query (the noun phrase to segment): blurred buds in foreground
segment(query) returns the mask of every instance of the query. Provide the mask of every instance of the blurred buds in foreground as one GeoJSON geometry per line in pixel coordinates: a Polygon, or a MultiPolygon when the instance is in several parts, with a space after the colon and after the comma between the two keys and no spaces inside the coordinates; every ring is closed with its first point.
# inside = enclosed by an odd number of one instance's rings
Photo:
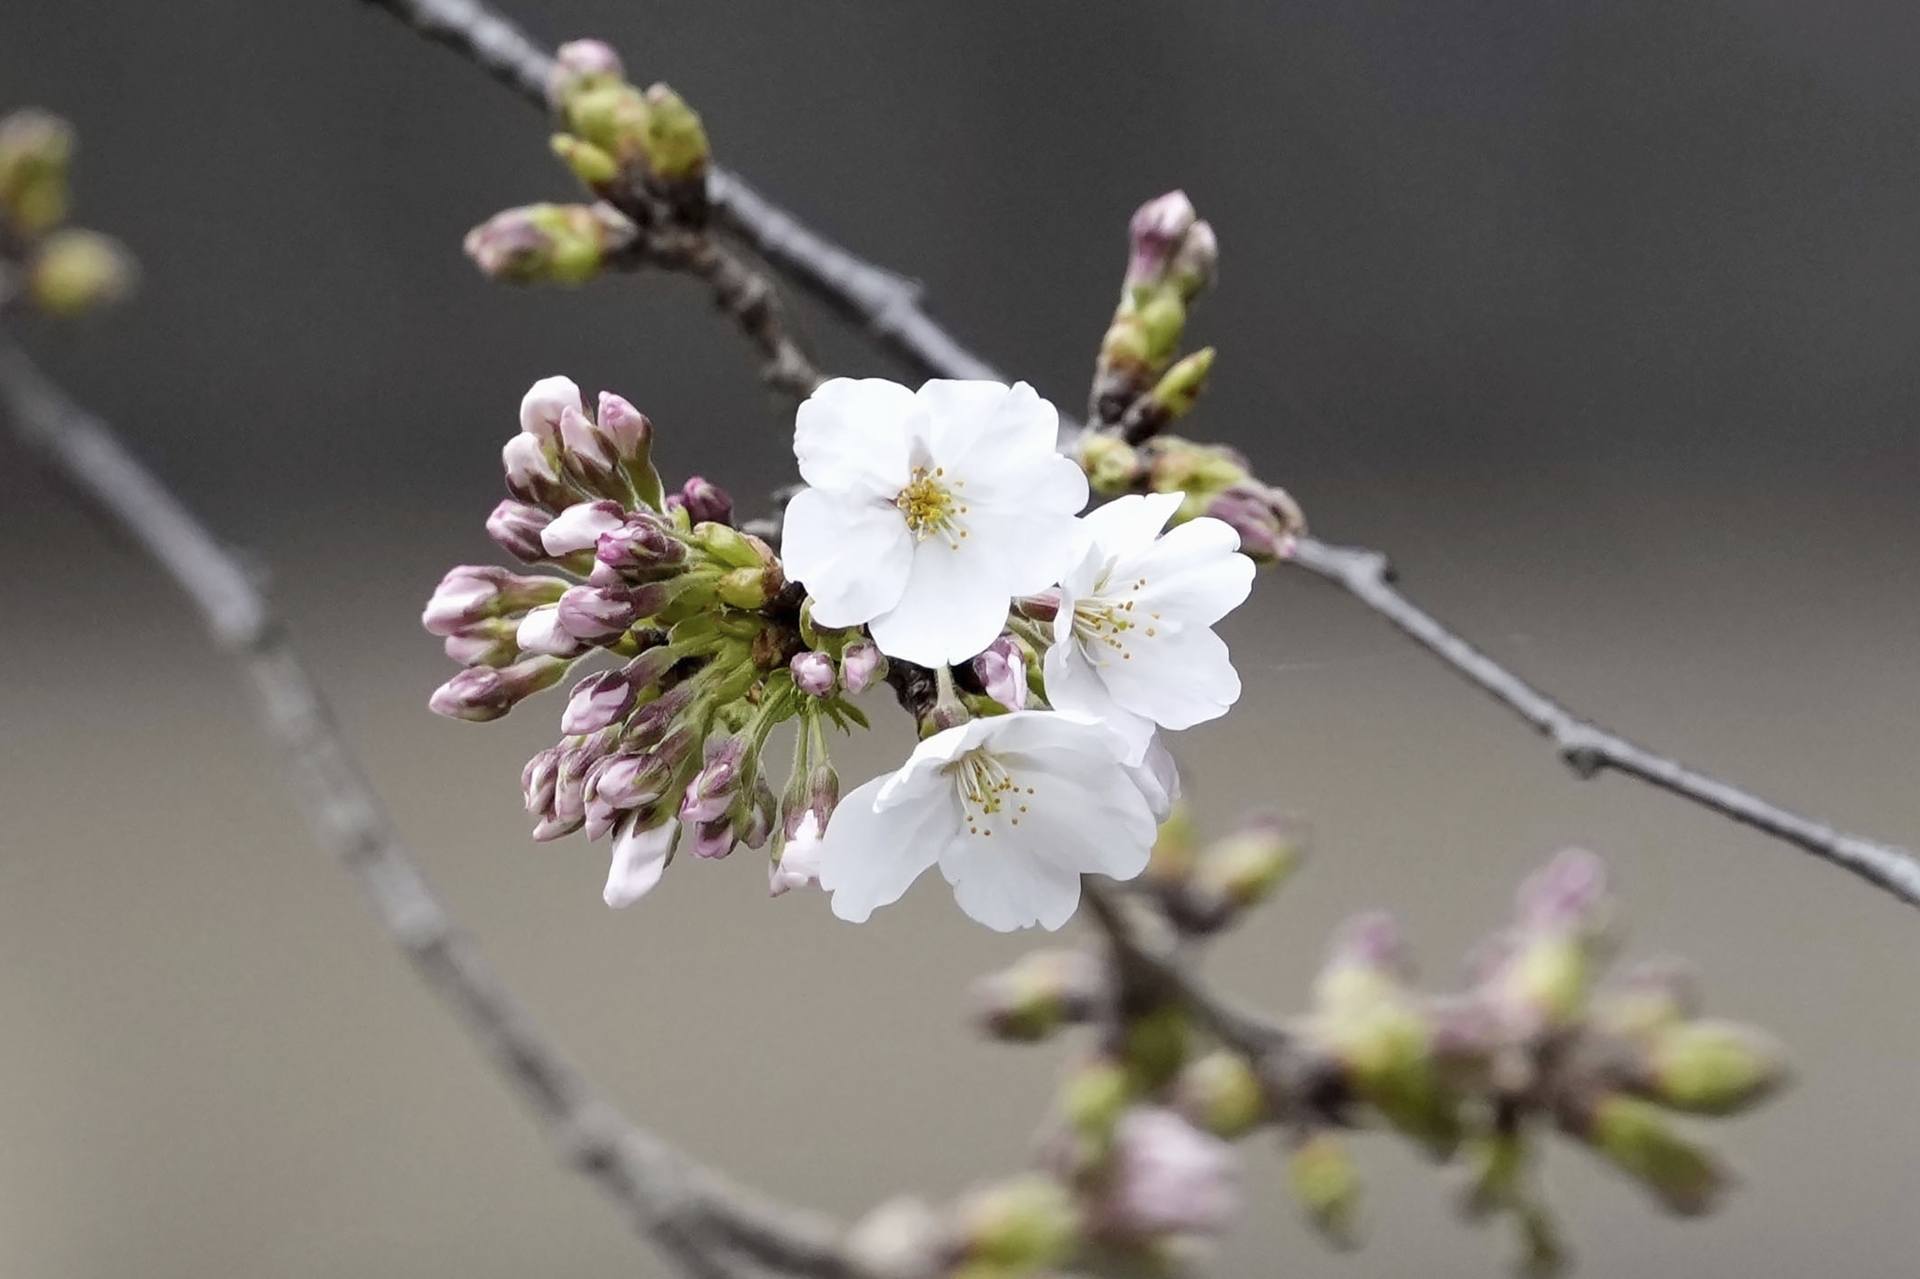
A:
{"type": "Polygon", "coordinates": [[[468,232],[463,248],[484,274],[494,279],[520,284],[537,283],[579,284],[596,277],[607,264],[637,242],[637,231],[628,219],[608,205],[537,204],[502,211],[468,232]]]}

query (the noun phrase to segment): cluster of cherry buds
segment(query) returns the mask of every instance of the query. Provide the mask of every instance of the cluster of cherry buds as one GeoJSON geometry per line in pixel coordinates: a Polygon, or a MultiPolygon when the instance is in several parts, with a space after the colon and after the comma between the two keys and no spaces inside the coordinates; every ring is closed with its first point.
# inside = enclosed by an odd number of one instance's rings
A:
{"type": "Polygon", "coordinates": [[[56,116],[28,108],[0,118],[0,307],[16,297],[52,316],[73,316],[120,301],[131,291],[137,274],[132,257],[118,241],[99,232],[65,225],[70,205],[70,173],[74,142],[71,126],[56,116]]]}
{"type": "MultiPolygon", "coordinates": [[[[1098,1032],[1093,1048],[1068,1068],[1034,1171],[924,1219],[920,1266],[888,1274],[1022,1275],[1131,1250],[1141,1262],[1163,1263],[1229,1223],[1241,1207],[1232,1142],[1269,1130],[1285,1145],[1290,1185],[1308,1221],[1335,1245],[1357,1242],[1363,1184],[1348,1139],[1366,1127],[1398,1134],[1429,1158],[1465,1169],[1464,1215],[1507,1218],[1518,1241],[1521,1273],[1551,1274],[1566,1257],[1535,1177],[1538,1149],[1551,1132],[1576,1142],[1644,1188],[1663,1209],[1686,1216],[1711,1210],[1730,1181],[1722,1163],[1681,1129],[1680,1117],[1737,1114],[1765,1098],[1786,1078],[1782,1052],[1770,1037],[1737,1023],[1703,1017],[1691,977],[1675,962],[1644,964],[1601,982],[1615,936],[1603,868],[1589,853],[1564,852],[1520,887],[1513,923],[1483,946],[1463,992],[1420,994],[1391,919],[1365,915],[1340,928],[1304,1014],[1227,1033],[1179,987],[1153,981],[1124,950],[1040,950],[979,984],[980,1024],[994,1038],[1029,1043],[1079,1023],[1098,1032]]],[[[1301,838],[1285,823],[1267,820],[1200,847],[1178,819],[1169,823],[1150,872],[1134,885],[1137,921],[1180,941],[1155,951],[1171,962],[1235,923],[1288,878],[1301,856],[1301,838]]],[[[874,1219],[875,1238],[894,1241],[905,1219],[896,1205],[874,1219]]]]}
{"type": "Polygon", "coordinates": [[[667,493],[651,459],[654,426],[624,398],[604,392],[591,412],[574,382],[558,376],[536,383],[522,402],[519,431],[502,450],[508,496],[486,519],[487,533],[530,572],[464,564],[447,573],[425,608],[422,623],[464,669],[432,694],[431,709],[452,718],[485,722],[505,715],[521,701],[572,676],[576,681],[561,713],[561,740],[528,761],[521,782],[537,840],[584,830],[590,839],[613,835],[615,855],[606,893],[610,905],[629,904],[655,885],[684,834],[697,855],[711,858],[772,843],[776,864],[792,842],[817,840],[837,802],[839,786],[825,746],[824,728],[866,722],[841,696],[861,691],[885,674],[880,653],[858,635],[814,629],[802,615],[800,592],[786,582],[778,558],[765,542],[734,527],[733,502],[723,490],[698,476],[667,493]],[[779,794],[766,777],[761,754],[774,727],[800,720],[792,773],[779,794]]]}

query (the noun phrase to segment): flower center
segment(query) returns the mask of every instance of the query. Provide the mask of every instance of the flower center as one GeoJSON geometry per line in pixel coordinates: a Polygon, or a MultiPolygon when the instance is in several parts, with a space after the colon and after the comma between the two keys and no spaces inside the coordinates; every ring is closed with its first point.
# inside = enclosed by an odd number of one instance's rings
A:
{"type": "Polygon", "coordinates": [[[1029,808],[1024,798],[1036,794],[1035,786],[1023,786],[999,759],[983,747],[977,747],[946,766],[942,771],[954,778],[970,834],[990,838],[995,820],[1004,813],[1015,827],[1029,808]]]}
{"type": "Polygon", "coordinates": [[[1073,636],[1085,650],[1101,646],[1119,654],[1123,660],[1131,660],[1130,644],[1135,637],[1131,633],[1138,629],[1149,639],[1158,635],[1159,612],[1139,614],[1134,596],[1148,586],[1148,578],[1140,577],[1125,586],[1123,591],[1114,593],[1109,582],[1103,579],[1095,594],[1075,602],[1073,613],[1073,636]]]}
{"type": "Polygon", "coordinates": [[[959,517],[968,513],[969,508],[960,501],[957,491],[965,482],[957,480],[947,481],[943,467],[915,467],[909,482],[893,500],[917,542],[939,534],[953,547],[969,535],[960,524],[959,517]]]}

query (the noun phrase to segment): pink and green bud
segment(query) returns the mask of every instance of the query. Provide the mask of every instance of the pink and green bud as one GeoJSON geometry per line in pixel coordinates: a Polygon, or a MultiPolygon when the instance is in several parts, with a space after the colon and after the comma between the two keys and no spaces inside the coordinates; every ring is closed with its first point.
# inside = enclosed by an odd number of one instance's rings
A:
{"type": "Polygon", "coordinates": [[[1703,1020],[1672,1026],[1655,1036],[1641,1065],[1639,1083],[1645,1094],[1671,1108],[1697,1114],[1726,1115],[1740,1112],[1774,1094],[1789,1078],[1784,1050],[1777,1040],[1754,1028],[1730,1022],[1703,1020]]]}
{"type": "Polygon", "coordinates": [[[1134,287],[1158,282],[1166,273],[1178,248],[1196,220],[1196,212],[1190,200],[1183,191],[1176,190],[1146,202],[1133,214],[1129,224],[1130,254],[1126,276],[1127,286],[1134,287]]]}
{"type": "Polygon", "coordinates": [[[634,582],[657,580],[676,572],[687,560],[687,548],[661,517],[648,512],[636,512],[627,516],[624,521],[600,534],[594,547],[597,563],[619,578],[634,582]]]}
{"type": "Polygon", "coordinates": [[[430,709],[443,716],[475,722],[486,722],[503,717],[523,699],[550,686],[565,674],[568,663],[550,657],[533,657],[505,668],[476,667],[461,671],[435,691],[429,702],[430,709]]]}
{"type": "Polygon", "coordinates": [[[514,499],[503,499],[486,519],[486,531],[495,543],[509,554],[527,563],[540,563],[548,558],[540,535],[553,518],[546,511],[531,504],[514,499]]]}
{"type": "Polygon", "coordinates": [[[564,106],[571,95],[585,85],[624,81],[624,69],[617,53],[608,43],[597,39],[578,39],[562,44],[556,52],[548,87],[549,100],[556,108],[564,106]]]}
{"type": "Polygon", "coordinates": [[[710,740],[707,744],[701,769],[688,784],[679,815],[687,823],[710,823],[723,818],[731,806],[747,765],[748,744],[741,736],[729,736],[710,740]]]}
{"type": "Polygon", "coordinates": [[[1028,1275],[1063,1263],[1073,1252],[1082,1224],[1081,1215],[1066,1187],[1052,1178],[1035,1172],[970,1193],[957,1207],[957,1232],[969,1261],[980,1267],[979,1274],[1028,1275]]]}
{"type": "Polygon", "coordinates": [[[1352,1247],[1357,1241],[1357,1223],[1362,1194],[1360,1174],[1344,1142],[1329,1132],[1312,1133],[1294,1147],[1288,1161],[1288,1185],[1315,1230],[1337,1247],[1352,1247]]]}
{"type": "Polygon", "coordinates": [[[444,649],[448,657],[462,666],[479,666],[502,667],[510,664],[518,658],[521,651],[516,639],[517,623],[507,618],[491,618],[466,627],[444,638],[444,649]]]}
{"type": "Polygon", "coordinates": [[[422,613],[422,626],[431,634],[444,637],[489,618],[514,615],[536,605],[554,602],[567,587],[563,579],[538,576],[521,576],[495,566],[462,565],[451,570],[443,577],[422,613]]]}
{"type": "Polygon", "coordinates": [[[1288,879],[1304,858],[1304,843],[1295,827],[1276,817],[1259,817],[1239,832],[1211,844],[1198,855],[1189,874],[1179,906],[1182,924],[1199,931],[1214,931],[1267,898],[1288,879]]]}
{"type": "Polygon", "coordinates": [[[797,689],[808,696],[816,698],[825,698],[833,695],[836,690],[836,675],[833,659],[825,653],[809,650],[795,655],[790,662],[790,671],[797,689]]]}
{"type": "Polygon", "coordinates": [[[549,747],[535,754],[523,769],[521,780],[525,810],[529,815],[545,816],[551,813],[555,793],[561,749],[557,747],[549,747]]]}
{"type": "Polygon", "coordinates": [[[1709,1153],[1679,1136],[1661,1111],[1648,1101],[1613,1093],[1576,1106],[1561,1116],[1562,1128],[1585,1141],[1623,1172],[1640,1183],[1676,1215],[1695,1216],[1711,1210],[1730,1183],[1729,1174],[1709,1153]]]}
{"type": "Polygon", "coordinates": [[[1045,1038],[1064,1026],[1085,1021],[1098,1014],[1108,992],[1103,967],[1093,956],[1081,950],[1044,950],[1028,953],[1008,968],[978,981],[975,990],[978,1023],[986,1033],[1000,1040],[1031,1043],[1045,1038]]]}
{"type": "Polygon", "coordinates": [[[1203,220],[1194,222],[1183,235],[1168,265],[1167,278],[1189,302],[1213,284],[1217,276],[1219,250],[1217,237],[1211,225],[1203,220]]]}
{"type": "Polygon", "coordinates": [[[659,585],[636,588],[604,588],[582,585],[569,588],[557,604],[557,620],[561,629],[576,639],[589,643],[599,643],[615,639],[624,634],[637,622],[665,604],[665,592],[659,585]]]}
{"type": "Polygon", "coordinates": [[[466,253],[487,277],[515,284],[550,283],[577,285],[598,276],[607,261],[631,248],[639,234],[633,224],[610,206],[539,204],[504,210],[468,232],[463,246],[466,253]]]}
{"type": "Polygon", "coordinates": [[[1285,491],[1248,479],[1229,486],[1208,501],[1203,514],[1227,522],[1240,536],[1240,550],[1261,564],[1275,563],[1289,555],[1295,541],[1306,529],[1305,517],[1299,507],[1285,491]]]}

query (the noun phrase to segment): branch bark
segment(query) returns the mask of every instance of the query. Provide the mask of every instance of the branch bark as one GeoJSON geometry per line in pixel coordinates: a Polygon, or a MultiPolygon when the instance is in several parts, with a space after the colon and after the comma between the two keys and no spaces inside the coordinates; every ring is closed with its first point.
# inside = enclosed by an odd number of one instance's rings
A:
{"type": "MultiPolygon", "coordinates": [[[[1393,589],[1384,554],[1301,537],[1288,562],[1344,589],[1459,674],[1495,697],[1553,739],[1570,766],[1584,779],[1606,768],[1633,777],[1764,832],[1853,873],[1910,905],[1920,906],[1920,863],[1905,849],[1847,834],[1596,727],[1507,670],[1393,589]]],[[[738,174],[716,168],[709,181],[710,198],[724,227],[800,287],[925,375],[1004,380],[994,368],[955,339],[925,311],[917,284],[871,263],[823,236],[755,190],[738,174]]],[[[430,38],[452,47],[544,109],[546,73],[553,59],[479,0],[367,0],[430,38]]]]}
{"type": "Polygon", "coordinates": [[[264,729],[286,756],[317,837],[361,883],[384,930],[535,1117],[562,1162],[593,1182],[687,1274],[707,1279],[759,1274],[756,1262],[789,1274],[838,1278],[851,1273],[832,1224],[741,1190],[627,1119],[594,1090],[532,1020],[438,901],[387,816],[265,596],[236,558],[127,450],[106,424],[70,399],[12,342],[0,337],[0,393],[15,435],[91,509],[111,522],[192,600],[215,643],[235,657],[247,676],[264,729]]]}

